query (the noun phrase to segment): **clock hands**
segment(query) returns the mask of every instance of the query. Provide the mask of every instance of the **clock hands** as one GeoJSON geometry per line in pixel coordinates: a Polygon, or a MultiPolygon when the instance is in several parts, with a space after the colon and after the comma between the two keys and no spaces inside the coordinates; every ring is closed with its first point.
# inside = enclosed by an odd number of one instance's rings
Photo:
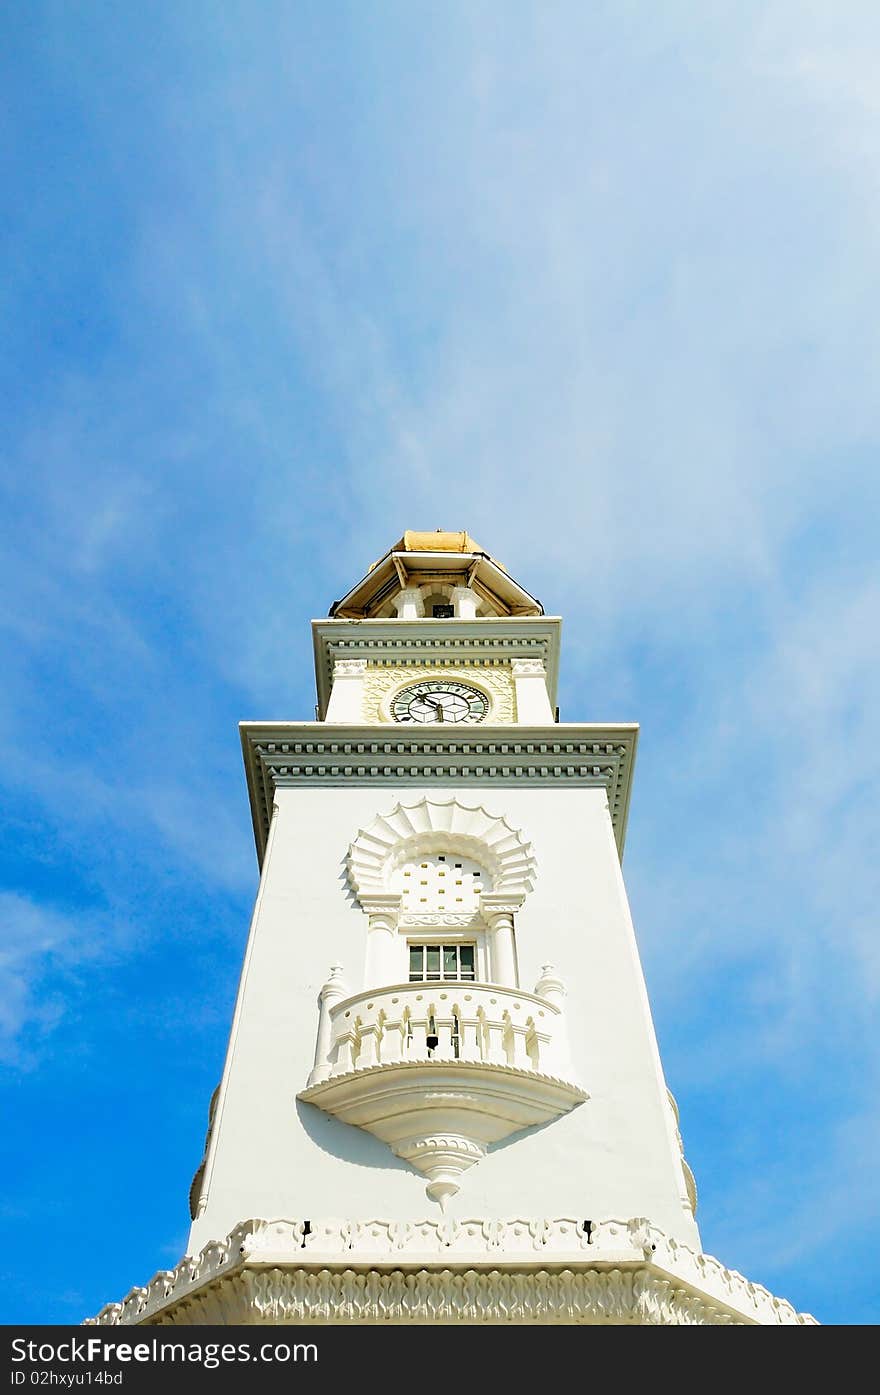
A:
{"type": "Polygon", "coordinates": [[[480,721],[487,711],[489,704],[478,691],[464,685],[450,682],[449,688],[436,683],[420,685],[414,689],[404,690],[392,704],[392,714],[396,721],[452,724],[471,721],[480,721]],[[418,691],[423,685],[429,691],[418,691]]]}

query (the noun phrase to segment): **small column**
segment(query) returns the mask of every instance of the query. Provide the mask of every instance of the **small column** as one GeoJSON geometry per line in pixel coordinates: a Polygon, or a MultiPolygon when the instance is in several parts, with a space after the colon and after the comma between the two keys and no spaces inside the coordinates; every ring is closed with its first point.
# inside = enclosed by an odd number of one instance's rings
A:
{"type": "Polygon", "coordinates": [[[424,602],[420,587],[407,587],[400,592],[394,600],[398,619],[405,620],[413,620],[424,618],[425,614],[424,602]]]}
{"type": "Polygon", "coordinates": [[[311,1086],[329,1078],[331,1071],[330,1057],[332,1046],[332,1009],[336,1003],[348,996],[348,990],[342,981],[342,965],[334,964],[331,968],[329,978],[322,987],[320,994],[320,1012],[313,1071],[312,1069],[307,1085],[311,1086]]]}
{"type": "Polygon", "coordinates": [[[530,659],[514,659],[511,664],[511,671],[514,682],[516,701],[516,724],[542,726],[554,723],[554,714],[551,706],[547,689],[546,672],[542,661],[530,659]]]}
{"type": "Polygon", "coordinates": [[[514,940],[514,913],[521,907],[523,897],[512,898],[504,894],[486,893],[481,898],[481,911],[489,927],[489,952],[491,981],[501,986],[515,988],[519,987],[514,940]]]}
{"type": "Polygon", "coordinates": [[[324,719],[326,723],[348,724],[357,724],[363,721],[364,686],[367,664],[366,659],[335,659],[333,667],[333,680],[330,697],[324,719]]]}
{"type": "Polygon", "coordinates": [[[362,906],[369,916],[364,982],[365,988],[380,988],[402,980],[404,975],[401,966],[397,932],[401,901],[401,894],[362,894],[360,898],[362,906]]]}
{"type": "Polygon", "coordinates": [[[455,619],[471,620],[477,618],[477,607],[480,601],[477,595],[470,587],[455,587],[452,591],[452,602],[454,606],[455,619]]]}

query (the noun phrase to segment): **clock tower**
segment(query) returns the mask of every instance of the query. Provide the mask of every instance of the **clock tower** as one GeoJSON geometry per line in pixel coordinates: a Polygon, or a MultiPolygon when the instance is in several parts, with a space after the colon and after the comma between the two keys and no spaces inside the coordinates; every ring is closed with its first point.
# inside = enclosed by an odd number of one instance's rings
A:
{"type": "Polygon", "coordinates": [[[312,629],[318,696],[314,722],[243,722],[241,740],[261,875],[222,1078],[211,1100],[205,1149],[190,1192],[192,1227],[186,1259],[97,1316],[101,1323],[804,1323],[808,1318],[701,1252],[694,1185],[660,1059],[620,869],[638,733],[635,724],[561,723],[555,705],[561,624],[467,533],[406,533],[312,629]]]}

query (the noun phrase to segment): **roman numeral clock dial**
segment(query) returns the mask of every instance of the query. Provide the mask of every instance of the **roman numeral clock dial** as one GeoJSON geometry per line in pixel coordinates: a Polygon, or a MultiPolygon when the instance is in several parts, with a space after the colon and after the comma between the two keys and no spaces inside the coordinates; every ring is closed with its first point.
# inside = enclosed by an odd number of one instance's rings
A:
{"type": "Polygon", "coordinates": [[[457,723],[482,721],[488,713],[489,701],[481,691],[467,684],[450,680],[428,680],[407,687],[397,694],[391,704],[391,713],[395,721],[406,723],[457,723]]]}

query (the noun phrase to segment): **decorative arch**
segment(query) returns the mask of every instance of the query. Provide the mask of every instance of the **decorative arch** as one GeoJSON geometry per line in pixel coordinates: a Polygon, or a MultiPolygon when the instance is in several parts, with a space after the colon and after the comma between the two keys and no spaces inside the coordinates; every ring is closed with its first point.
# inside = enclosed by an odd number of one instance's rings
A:
{"type": "Polygon", "coordinates": [[[357,897],[382,895],[388,892],[391,874],[401,863],[421,852],[456,852],[482,863],[491,875],[494,892],[517,898],[532,890],[536,873],[536,863],[531,843],[502,816],[493,815],[481,806],[466,806],[454,797],[442,801],[425,797],[411,805],[398,804],[388,815],[380,815],[365,829],[360,830],[350,846],[346,861],[349,884],[357,897]]]}

